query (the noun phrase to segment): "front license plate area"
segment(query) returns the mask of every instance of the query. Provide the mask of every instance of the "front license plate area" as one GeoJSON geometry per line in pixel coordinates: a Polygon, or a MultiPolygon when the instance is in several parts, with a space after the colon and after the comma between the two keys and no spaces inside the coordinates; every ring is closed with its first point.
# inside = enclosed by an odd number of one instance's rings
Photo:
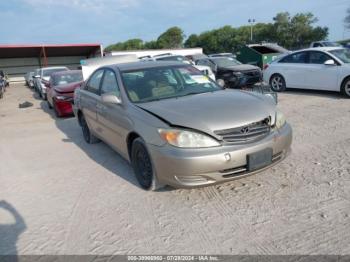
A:
{"type": "Polygon", "coordinates": [[[272,163],[272,156],[273,152],[272,148],[268,148],[258,152],[247,155],[247,163],[248,169],[249,171],[253,171],[264,167],[267,166],[272,163]]]}

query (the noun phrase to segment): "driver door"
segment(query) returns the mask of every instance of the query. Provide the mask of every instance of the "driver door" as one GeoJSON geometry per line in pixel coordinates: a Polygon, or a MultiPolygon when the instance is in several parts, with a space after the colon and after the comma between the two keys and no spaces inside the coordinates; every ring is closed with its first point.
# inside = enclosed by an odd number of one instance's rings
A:
{"type": "Polygon", "coordinates": [[[122,104],[115,104],[103,102],[102,96],[105,94],[118,96],[117,97],[121,100],[120,90],[115,72],[109,69],[106,69],[105,72],[100,89],[101,99],[98,101],[96,106],[97,110],[98,133],[108,144],[125,157],[128,158],[127,154],[126,138],[131,127],[131,122],[128,118],[125,112],[124,105],[122,104]]]}
{"type": "Polygon", "coordinates": [[[324,52],[316,51],[309,51],[309,60],[306,71],[305,78],[305,85],[312,89],[321,90],[339,91],[338,81],[339,73],[339,67],[336,63],[336,60],[334,65],[325,65],[324,63],[328,60],[335,60],[324,52]]]}

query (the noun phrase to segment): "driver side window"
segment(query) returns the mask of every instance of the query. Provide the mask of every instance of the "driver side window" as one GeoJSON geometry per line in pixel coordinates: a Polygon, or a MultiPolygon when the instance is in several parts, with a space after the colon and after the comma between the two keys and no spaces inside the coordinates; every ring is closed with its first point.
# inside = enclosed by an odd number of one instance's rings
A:
{"type": "Polygon", "coordinates": [[[110,70],[106,70],[105,73],[102,84],[101,89],[101,95],[103,94],[110,93],[118,97],[120,97],[120,90],[117,81],[116,76],[114,72],[110,70]]]}
{"type": "Polygon", "coordinates": [[[102,70],[97,70],[90,78],[86,86],[86,90],[92,93],[99,95],[99,89],[101,81],[104,71],[104,70],[100,69],[102,70]]]}

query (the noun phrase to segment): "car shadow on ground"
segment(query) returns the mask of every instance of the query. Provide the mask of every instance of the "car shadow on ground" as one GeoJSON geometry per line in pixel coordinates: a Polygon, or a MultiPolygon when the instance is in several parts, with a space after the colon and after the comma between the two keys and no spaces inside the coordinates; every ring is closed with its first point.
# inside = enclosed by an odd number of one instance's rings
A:
{"type": "MultiPolygon", "coordinates": [[[[69,143],[73,143],[77,145],[82,151],[84,151],[89,158],[97,163],[114,174],[122,178],[130,183],[135,186],[141,189],[136,179],[132,168],[128,162],[106,144],[102,142],[95,144],[87,144],[84,139],[82,133],[81,128],[78,123],[74,116],[59,118],[56,117],[53,110],[49,108],[46,101],[42,101],[40,105],[43,111],[49,114],[55,123],[56,127],[66,135],[66,138],[62,139],[62,142],[69,143]]],[[[165,187],[165,188],[157,191],[168,191],[173,189],[169,187],[165,187]]]]}
{"type": "Polygon", "coordinates": [[[288,88],[284,93],[292,95],[316,97],[321,97],[333,99],[346,99],[346,97],[338,92],[330,91],[315,90],[303,89],[298,89],[288,88]]]}
{"type": "Polygon", "coordinates": [[[21,234],[26,230],[26,226],[25,222],[23,218],[17,210],[9,203],[4,200],[0,200],[0,210],[9,214],[15,222],[9,223],[4,223],[0,221],[0,255],[9,255],[9,257],[4,257],[5,261],[9,259],[8,261],[17,261],[17,242],[21,234]]]}

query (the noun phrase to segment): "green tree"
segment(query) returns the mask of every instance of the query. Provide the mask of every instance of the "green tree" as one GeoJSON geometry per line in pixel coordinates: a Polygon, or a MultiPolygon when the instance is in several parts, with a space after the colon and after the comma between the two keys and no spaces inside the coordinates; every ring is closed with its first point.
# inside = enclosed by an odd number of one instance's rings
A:
{"type": "Polygon", "coordinates": [[[124,50],[136,50],[143,49],[144,45],[143,44],[143,40],[139,39],[129,39],[131,40],[127,40],[123,45],[124,45],[124,50]]]}
{"type": "Polygon", "coordinates": [[[150,42],[145,42],[144,45],[144,49],[158,49],[159,47],[157,41],[148,41],[150,42]]]}
{"type": "Polygon", "coordinates": [[[191,48],[196,47],[200,44],[199,40],[198,35],[195,34],[191,34],[187,39],[184,44],[185,47],[187,48],[191,48]]]}
{"type": "Polygon", "coordinates": [[[184,38],[184,34],[182,29],[178,27],[172,27],[170,28],[159,36],[157,40],[157,45],[158,43],[159,48],[181,48],[183,45],[184,38]]]}

